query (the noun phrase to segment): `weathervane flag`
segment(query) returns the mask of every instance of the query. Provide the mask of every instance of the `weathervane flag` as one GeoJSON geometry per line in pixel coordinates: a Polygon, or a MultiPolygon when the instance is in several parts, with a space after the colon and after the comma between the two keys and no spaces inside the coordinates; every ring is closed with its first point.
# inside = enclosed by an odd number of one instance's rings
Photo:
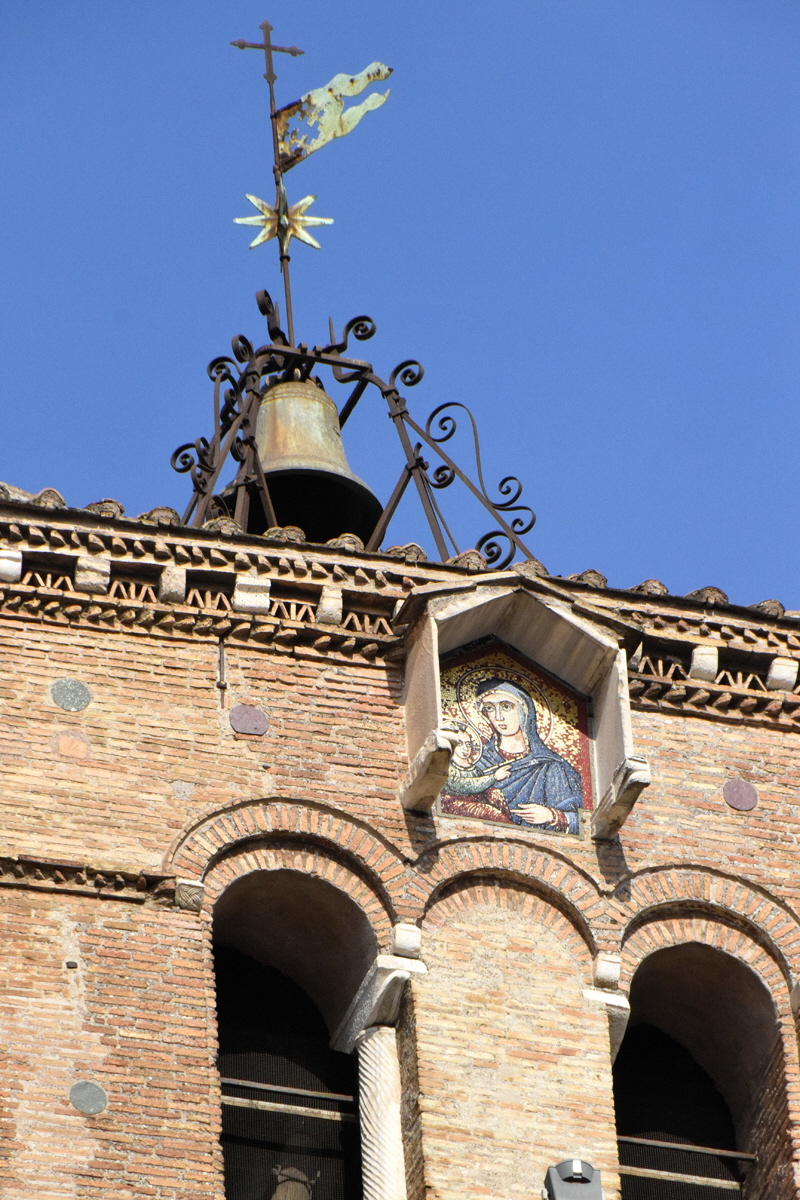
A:
{"type": "Polygon", "coordinates": [[[375,61],[357,75],[337,74],[326,86],[312,90],[297,101],[278,110],[276,114],[276,121],[281,171],[286,171],[332,140],[346,135],[352,131],[366,113],[383,106],[390,92],[372,94],[359,104],[345,109],[345,98],[360,95],[371,83],[387,80],[393,69],[375,61]],[[309,137],[316,127],[318,133],[310,142],[309,137]]]}
{"type": "Polygon", "coordinates": [[[250,244],[252,248],[274,239],[278,242],[285,295],[287,328],[289,344],[294,345],[294,329],[289,268],[289,248],[292,238],[319,249],[319,242],[308,232],[309,228],[331,224],[333,219],[307,215],[307,210],[317,197],[310,195],[289,206],[283,181],[284,172],[324,145],[351,132],[366,113],[383,105],[390,93],[373,93],[360,103],[345,109],[345,98],[360,95],[370,84],[388,79],[393,70],[379,62],[372,63],[357,75],[338,74],[324,87],[312,90],[297,101],[280,109],[276,107],[273,53],[280,52],[294,57],[304,52],[294,46],[276,46],[271,41],[272,25],[265,19],[260,25],[263,35],[262,43],[253,43],[240,39],[230,43],[241,50],[252,49],[263,51],[266,69],[264,74],[269,90],[276,198],[273,206],[251,193],[246,196],[258,211],[258,215],[234,219],[236,223],[261,229],[250,244]]]}

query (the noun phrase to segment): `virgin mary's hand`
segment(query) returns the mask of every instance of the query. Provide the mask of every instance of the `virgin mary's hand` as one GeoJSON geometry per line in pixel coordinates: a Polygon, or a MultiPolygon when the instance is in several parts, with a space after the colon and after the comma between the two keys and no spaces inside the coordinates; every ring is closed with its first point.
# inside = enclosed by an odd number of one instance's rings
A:
{"type": "Polygon", "coordinates": [[[549,808],[545,806],[533,803],[526,803],[515,806],[513,812],[519,815],[528,822],[534,825],[543,825],[552,823],[553,819],[553,814],[549,808]]]}

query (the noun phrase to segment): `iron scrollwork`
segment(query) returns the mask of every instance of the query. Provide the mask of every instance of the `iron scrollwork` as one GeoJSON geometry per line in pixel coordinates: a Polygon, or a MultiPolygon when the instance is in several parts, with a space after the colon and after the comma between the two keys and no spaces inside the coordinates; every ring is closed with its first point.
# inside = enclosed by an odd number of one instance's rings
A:
{"type": "MultiPolygon", "coordinates": [[[[519,544],[517,540],[530,531],[535,523],[535,514],[529,506],[518,503],[523,491],[523,484],[514,476],[505,476],[497,486],[498,499],[492,499],[485,486],[478,428],[472,412],[461,402],[451,401],[439,405],[430,415],[425,426],[425,432],[433,443],[440,445],[450,440],[457,432],[458,424],[451,410],[460,409],[466,414],[471,428],[476,471],[479,487],[487,508],[503,514],[517,514],[510,520],[510,528],[493,530],[483,535],[474,547],[485,556],[487,564],[502,569],[513,561],[519,544]]],[[[443,463],[429,475],[430,485],[438,490],[449,487],[460,473],[454,464],[443,463]]]]}
{"type": "Polygon", "coordinates": [[[330,322],[330,342],[325,346],[290,345],[280,326],[279,308],[264,291],[257,293],[257,304],[267,323],[270,342],[256,349],[242,334],[232,340],[233,359],[221,356],[210,363],[207,371],[214,384],[214,431],[210,441],[202,437],[179,446],[170,459],[176,472],[191,474],[193,495],[182,520],[198,527],[216,511],[234,512],[245,528],[250,488],[261,492],[265,513],[272,510],[268,488],[255,448],[254,433],[258,405],[266,389],[274,383],[310,379],[315,368],[328,367],[337,383],[354,385],[338,416],[342,427],[369,385],[376,387],[386,402],[406,459],[401,475],[366,548],[377,551],[408,484],[413,480],[442,560],[449,556],[448,541],[459,552],[435,496],[459,479],[488,512],[497,526],[480,538],[475,546],[489,565],[501,570],[512,562],[516,554],[533,557],[521,538],[534,526],[535,516],[529,506],[519,503],[523,485],[512,475],[505,476],[497,487],[498,498],[491,498],[485,485],[477,425],[471,412],[462,402],[450,401],[435,407],[422,428],[411,416],[397,386],[414,387],[423,379],[424,369],[415,359],[403,360],[392,372],[387,383],[374,372],[371,363],[345,355],[351,337],[360,342],[369,340],[377,330],[371,317],[362,314],[347,322],[338,340],[330,322]],[[444,447],[457,432],[456,408],[466,413],[472,433],[477,483],[458,466],[444,447]],[[241,464],[238,475],[222,497],[213,494],[228,456],[241,464]],[[425,445],[441,460],[432,470],[421,454],[425,445]],[[414,444],[410,432],[421,439],[414,444]]]}

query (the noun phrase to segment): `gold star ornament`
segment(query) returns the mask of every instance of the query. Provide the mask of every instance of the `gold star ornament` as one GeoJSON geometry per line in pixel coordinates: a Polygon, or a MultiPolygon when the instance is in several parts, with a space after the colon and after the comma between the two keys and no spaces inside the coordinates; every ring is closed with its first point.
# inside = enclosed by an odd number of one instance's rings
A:
{"type": "Polygon", "coordinates": [[[247,198],[259,211],[260,215],[234,219],[235,223],[252,226],[261,226],[261,231],[250,244],[251,249],[277,237],[284,253],[292,237],[315,248],[321,248],[315,238],[308,233],[308,228],[332,224],[334,219],[306,215],[306,211],[317,198],[311,194],[290,207],[287,203],[285,194],[281,188],[281,195],[277,207],[268,204],[254,195],[247,194],[247,198]]]}

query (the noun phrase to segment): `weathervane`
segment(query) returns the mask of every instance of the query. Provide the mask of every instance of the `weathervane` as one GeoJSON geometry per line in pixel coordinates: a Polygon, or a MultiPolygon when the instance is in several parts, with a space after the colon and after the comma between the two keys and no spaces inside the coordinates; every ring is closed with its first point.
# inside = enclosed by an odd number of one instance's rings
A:
{"type": "Polygon", "coordinates": [[[372,63],[356,77],[338,73],[326,86],[313,90],[291,104],[277,110],[275,96],[274,51],[296,56],[305,53],[297,47],[274,46],[271,41],[272,26],[265,20],[260,25],[264,38],[263,43],[249,43],[241,39],[230,43],[237,48],[264,50],[266,69],[264,75],[269,87],[276,198],[274,206],[249,193],[246,198],[258,209],[260,215],[234,219],[237,224],[261,227],[261,231],[250,245],[251,249],[274,238],[278,241],[285,296],[288,340],[294,346],[294,329],[289,267],[289,245],[292,238],[319,249],[319,244],[307,229],[333,223],[332,219],[305,215],[317,196],[309,195],[293,205],[288,204],[283,178],[284,173],[327,143],[352,131],[364,115],[385,103],[390,92],[370,94],[361,104],[344,109],[345,98],[359,95],[371,83],[388,78],[393,70],[380,63],[372,63]],[[316,126],[318,135],[309,143],[309,132],[316,126]]]}
{"type": "MultiPolygon", "coordinates": [[[[281,109],[275,104],[273,53],[303,54],[298,48],[272,45],[270,23],[264,20],[262,43],[232,42],[237,48],[263,50],[269,91],[276,196],[274,205],[248,194],[259,215],[235,219],[238,224],[260,227],[251,247],[277,240],[286,301],[286,331],[282,330],[278,308],[266,291],[257,292],[257,306],[266,319],[269,342],[256,347],[242,334],[232,340],[233,357],[214,358],[207,369],[214,386],[214,427],[211,440],[201,437],[177,448],[170,461],[177,472],[190,474],[194,490],[182,520],[197,528],[221,519],[231,523],[229,529],[286,541],[288,530],[306,540],[378,551],[408,486],[414,484],[441,560],[503,569],[520,553],[526,560],[533,557],[522,538],[534,525],[534,512],[520,500],[523,486],[513,475],[504,476],[491,497],[484,480],[476,421],[461,401],[439,403],[422,426],[414,420],[399,389],[413,387],[423,379],[423,367],[413,358],[400,363],[385,382],[366,360],[348,355],[349,340],[366,341],[376,333],[375,321],[364,315],[351,318],[338,338],[330,320],[328,345],[295,344],[289,267],[291,238],[319,248],[309,229],[331,223],[331,219],[306,215],[315,195],[289,205],[284,184],[285,173],[326,144],[351,132],[366,113],[384,105],[389,93],[375,92],[347,109],[345,101],[391,75],[391,69],[376,61],[355,76],[341,74],[281,109]],[[384,505],[348,467],[340,432],[369,386],[383,397],[402,448],[404,464],[388,502],[384,505]],[[437,501],[437,494],[458,480],[483,507],[496,525],[467,552],[461,551],[437,501]],[[462,413],[472,434],[475,477],[465,474],[443,446],[455,435],[462,413]],[[327,368],[336,382],[350,386],[351,392],[339,410],[315,372],[327,368]],[[224,466],[231,458],[240,464],[234,479],[219,490],[224,466]],[[432,467],[422,455],[425,447],[441,460],[432,467]]],[[[394,547],[388,554],[422,551],[417,547],[394,547]]]]}

